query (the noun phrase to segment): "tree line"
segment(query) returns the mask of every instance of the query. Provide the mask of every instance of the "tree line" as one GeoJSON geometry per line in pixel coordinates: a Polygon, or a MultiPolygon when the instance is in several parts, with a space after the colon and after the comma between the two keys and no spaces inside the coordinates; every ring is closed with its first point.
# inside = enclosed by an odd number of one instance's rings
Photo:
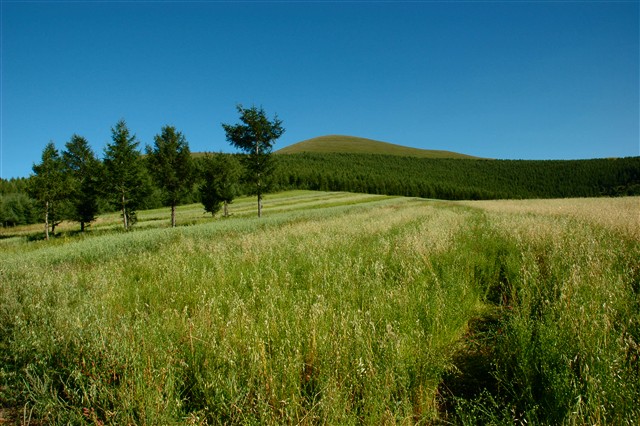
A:
{"type": "Polygon", "coordinates": [[[137,210],[167,206],[171,211],[171,224],[175,227],[175,206],[200,201],[206,213],[228,215],[228,206],[237,195],[257,195],[259,216],[262,212],[262,197],[266,192],[294,189],[356,192],[454,200],[467,199],[508,199],[586,197],[640,195],[640,157],[584,160],[511,160],[435,159],[369,154],[322,153],[272,154],[273,143],[285,132],[280,119],[269,120],[262,108],[243,108],[239,104],[240,123],[223,125],[227,141],[240,150],[239,154],[219,154],[191,155],[185,136],[172,126],[165,126],[143,153],[138,149],[139,143],[122,120],[112,130],[112,141],[105,149],[102,161],[98,160],[83,137],[74,134],[60,154],[52,143],[45,146],[40,164],[34,165],[34,174],[27,179],[0,180],[0,223],[9,226],[45,221],[53,233],[60,220],[77,220],[82,231],[100,212],[120,210],[124,226],[127,230],[135,223],[137,210]]]}
{"type": "Polygon", "coordinates": [[[128,231],[135,223],[138,209],[165,206],[170,207],[171,226],[176,226],[176,208],[179,204],[199,200],[203,205],[205,211],[214,215],[224,207],[224,216],[228,215],[227,206],[242,189],[242,185],[258,196],[258,216],[261,212],[261,197],[268,188],[266,183],[273,170],[271,155],[273,143],[285,131],[277,116],[270,121],[262,108],[237,106],[241,124],[223,124],[228,142],[245,152],[244,156],[207,154],[194,160],[185,136],[173,126],[164,126],[154,138],[154,145],[145,147],[145,155],[139,150],[140,143],[122,119],[111,130],[111,142],[105,147],[103,159],[99,160],[84,137],[74,134],[60,153],[52,141],[43,148],[41,161],[33,166],[33,173],[28,179],[0,180],[0,218],[4,227],[44,221],[45,240],[55,233],[56,226],[64,219],[79,222],[81,232],[103,211],[120,211],[124,229],[128,231]]]}
{"type": "Polygon", "coordinates": [[[490,160],[468,159],[437,159],[369,154],[320,153],[277,154],[279,167],[273,177],[273,186],[279,190],[296,189],[360,192],[376,194],[396,195],[453,200],[472,199],[510,199],[588,197],[640,195],[640,157],[582,160],[490,160]]]}

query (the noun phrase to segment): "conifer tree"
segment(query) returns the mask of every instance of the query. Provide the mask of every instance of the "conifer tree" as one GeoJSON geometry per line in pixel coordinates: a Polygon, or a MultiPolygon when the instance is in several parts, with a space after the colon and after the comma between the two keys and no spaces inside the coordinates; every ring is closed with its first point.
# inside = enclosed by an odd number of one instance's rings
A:
{"type": "Polygon", "coordinates": [[[69,141],[65,144],[66,149],[63,153],[64,168],[69,178],[69,189],[72,208],[70,218],[75,221],[79,222],[81,227],[81,232],[85,231],[85,224],[90,223],[94,221],[98,212],[98,207],[99,185],[102,165],[97,159],[85,138],[74,134],[69,141]]]}
{"type": "Polygon", "coordinates": [[[160,187],[164,194],[165,202],[171,206],[171,226],[176,227],[176,208],[181,198],[191,191],[194,180],[194,167],[187,140],[181,132],[177,132],[174,126],[164,126],[160,134],[156,135],[154,147],[147,146],[146,150],[149,168],[156,184],[160,187]]]}
{"type": "Polygon", "coordinates": [[[55,236],[55,227],[59,223],[60,215],[58,212],[60,203],[64,200],[68,190],[64,172],[62,160],[53,142],[49,142],[45,147],[42,153],[41,163],[33,165],[33,174],[30,179],[28,191],[30,195],[40,203],[44,214],[44,228],[46,240],[49,240],[49,224],[51,224],[51,234],[55,236]]]}
{"type": "Polygon", "coordinates": [[[203,181],[199,189],[201,201],[206,211],[214,216],[223,206],[223,216],[228,218],[228,205],[232,203],[238,191],[238,182],[240,175],[240,165],[235,156],[222,154],[212,155],[207,154],[202,161],[203,167],[201,172],[203,181]]]}
{"type": "Polygon", "coordinates": [[[276,141],[285,131],[280,120],[276,116],[271,122],[267,117],[265,111],[261,108],[253,107],[244,109],[242,105],[238,105],[237,110],[243,124],[230,125],[222,124],[226,134],[226,138],[229,143],[247,154],[243,161],[246,171],[246,178],[253,186],[258,199],[258,218],[262,214],[262,196],[268,189],[269,180],[275,168],[272,156],[272,148],[276,141]]]}
{"type": "Polygon", "coordinates": [[[112,204],[121,211],[125,231],[129,230],[136,220],[136,212],[144,197],[150,192],[149,184],[140,153],[137,148],[139,144],[135,136],[131,134],[124,120],[120,120],[112,129],[112,142],[105,147],[104,163],[105,171],[104,189],[112,204]]]}

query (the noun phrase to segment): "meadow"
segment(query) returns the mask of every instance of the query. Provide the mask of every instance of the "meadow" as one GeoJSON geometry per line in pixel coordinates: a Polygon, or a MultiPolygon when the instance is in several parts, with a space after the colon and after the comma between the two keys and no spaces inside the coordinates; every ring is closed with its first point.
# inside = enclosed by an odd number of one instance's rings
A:
{"type": "Polygon", "coordinates": [[[296,191],[267,195],[262,219],[255,218],[255,199],[241,198],[231,205],[232,218],[205,217],[199,204],[178,208],[178,228],[169,228],[169,208],[141,212],[134,232],[121,232],[118,214],[102,216],[85,234],[78,234],[76,224],[62,224],[62,234],[48,243],[37,239],[38,226],[6,229],[0,235],[0,420],[21,424],[596,424],[636,424],[640,410],[640,198],[453,202],[365,194],[296,191]]]}

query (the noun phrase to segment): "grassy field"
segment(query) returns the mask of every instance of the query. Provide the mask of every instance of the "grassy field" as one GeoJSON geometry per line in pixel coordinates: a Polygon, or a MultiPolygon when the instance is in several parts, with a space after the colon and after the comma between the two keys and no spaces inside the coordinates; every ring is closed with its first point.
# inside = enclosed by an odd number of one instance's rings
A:
{"type": "Polygon", "coordinates": [[[141,212],[134,232],[120,232],[117,214],[101,217],[86,235],[73,234],[76,225],[64,224],[62,235],[49,243],[34,239],[38,228],[4,230],[0,242],[0,423],[55,424],[635,424],[640,415],[640,198],[475,202],[447,202],[359,194],[300,191],[267,196],[263,219],[255,218],[255,199],[242,199],[231,205],[231,219],[205,217],[199,205],[180,207],[177,228],[168,228],[169,209],[141,212]]]}
{"type": "Polygon", "coordinates": [[[366,154],[380,154],[424,158],[480,158],[464,154],[449,151],[420,149],[358,137],[337,135],[329,135],[310,139],[279,149],[276,153],[283,154],[293,154],[305,152],[318,153],[343,153],[366,154]]]}

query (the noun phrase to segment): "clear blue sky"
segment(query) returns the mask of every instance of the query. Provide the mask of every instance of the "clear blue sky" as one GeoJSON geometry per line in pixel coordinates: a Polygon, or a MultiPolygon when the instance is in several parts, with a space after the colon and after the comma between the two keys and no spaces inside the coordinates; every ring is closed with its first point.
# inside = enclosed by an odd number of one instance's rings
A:
{"type": "Polygon", "coordinates": [[[434,1],[391,2],[283,1],[279,2],[43,1],[1,1],[1,60],[1,178],[28,176],[47,142],[54,141],[60,150],[75,132],[87,138],[100,158],[111,136],[111,127],[123,117],[144,147],[164,125],[171,124],[184,133],[192,151],[231,151],[220,124],[237,122],[236,104],[263,106],[270,116],[277,112],[286,129],[275,149],[319,135],[342,134],[365,137],[420,148],[450,150],[483,157],[507,159],[570,159],[640,155],[639,126],[639,1],[440,2],[434,1]]]}

